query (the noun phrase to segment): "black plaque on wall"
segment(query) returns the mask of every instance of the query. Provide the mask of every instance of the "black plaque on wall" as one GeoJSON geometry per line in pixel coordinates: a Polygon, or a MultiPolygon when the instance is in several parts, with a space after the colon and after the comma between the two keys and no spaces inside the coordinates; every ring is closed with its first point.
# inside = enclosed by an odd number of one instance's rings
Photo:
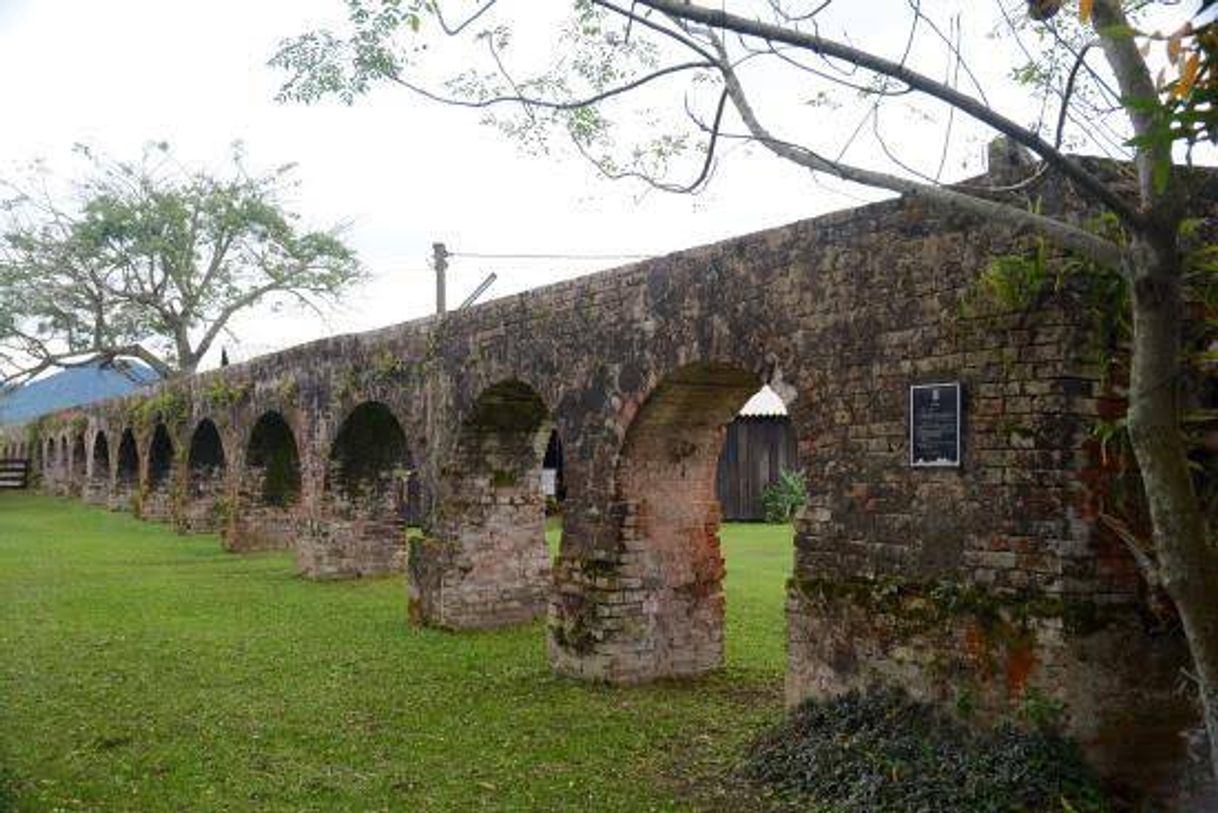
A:
{"type": "Polygon", "coordinates": [[[910,441],[911,467],[959,467],[961,462],[961,386],[959,382],[910,385],[910,441]]]}

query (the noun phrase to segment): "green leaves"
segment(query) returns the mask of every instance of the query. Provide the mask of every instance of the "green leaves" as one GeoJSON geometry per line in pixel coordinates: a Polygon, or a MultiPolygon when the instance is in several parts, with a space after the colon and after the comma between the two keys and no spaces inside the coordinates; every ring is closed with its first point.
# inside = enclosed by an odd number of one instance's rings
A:
{"type": "Polygon", "coordinates": [[[777,480],[766,486],[762,493],[762,499],[767,523],[786,523],[791,521],[798,510],[804,507],[807,501],[807,484],[803,471],[783,469],[777,480]]]}
{"type": "MultiPolygon", "coordinates": [[[[153,145],[140,164],[128,164],[82,151],[90,163],[88,176],[77,181],[73,200],[28,197],[10,207],[0,247],[0,371],[7,377],[82,356],[136,355],[165,374],[192,371],[232,316],[270,296],[285,295],[307,306],[339,294],[363,277],[357,258],[334,231],[300,230],[298,216],[284,205],[284,197],[292,185],[290,166],[259,175],[250,174],[241,163],[240,147],[234,149],[232,172],[224,178],[180,168],[163,145],[153,145]]],[[[32,179],[19,186],[39,187],[32,179]]]]}
{"type": "Polygon", "coordinates": [[[423,16],[436,14],[436,4],[417,0],[405,3],[398,0],[347,0],[348,19],[352,29],[350,36],[344,38],[325,30],[312,31],[283,41],[269,62],[272,67],[283,69],[290,75],[277,93],[277,100],[311,103],[329,97],[336,97],[348,104],[368,92],[375,83],[397,77],[405,64],[400,38],[404,33],[418,34],[422,28],[423,16]]]}

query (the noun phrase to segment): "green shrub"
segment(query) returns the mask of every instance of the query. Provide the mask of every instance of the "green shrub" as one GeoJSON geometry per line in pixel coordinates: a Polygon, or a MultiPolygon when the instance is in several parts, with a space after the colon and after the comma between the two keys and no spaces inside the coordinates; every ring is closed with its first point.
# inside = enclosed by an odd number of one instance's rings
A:
{"type": "Polygon", "coordinates": [[[1014,813],[1018,811],[1102,811],[1108,809],[1096,780],[1075,744],[1049,728],[1005,722],[990,730],[975,729],[895,689],[854,691],[829,701],[808,701],[752,745],[744,766],[745,777],[786,795],[834,809],[880,813],[914,811],[942,813],[1014,813]]]}
{"type": "Polygon", "coordinates": [[[783,469],[777,480],[764,488],[762,498],[766,523],[783,523],[790,522],[796,512],[807,503],[807,489],[805,477],[802,471],[783,469]]]}

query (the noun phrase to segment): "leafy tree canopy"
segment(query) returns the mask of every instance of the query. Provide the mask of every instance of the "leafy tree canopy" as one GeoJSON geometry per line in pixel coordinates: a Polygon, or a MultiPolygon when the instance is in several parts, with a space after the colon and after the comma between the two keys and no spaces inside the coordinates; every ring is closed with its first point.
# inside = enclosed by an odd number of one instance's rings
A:
{"type": "Polygon", "coordinates": [[[66,195],[52,191],[56,181],[37,164],[22,179],[1,181],[0,238],[0,382],[20,382],[50,368],[138,358],[166,377],[192,372],[236,314],[263,303],[288,299],[312,309],[346,291],[364,275],[355,253],[341,240],[338,230],[307,231],[283,201],[293,186],[291,165],[252,175],[244,166],[239,145],[234,145],[231,169],[224,178],[183,168],[165,143],[149,145],[138,163],[121,161],[78,147],[89,168],[87,176],[69,184],[66,195]]]}

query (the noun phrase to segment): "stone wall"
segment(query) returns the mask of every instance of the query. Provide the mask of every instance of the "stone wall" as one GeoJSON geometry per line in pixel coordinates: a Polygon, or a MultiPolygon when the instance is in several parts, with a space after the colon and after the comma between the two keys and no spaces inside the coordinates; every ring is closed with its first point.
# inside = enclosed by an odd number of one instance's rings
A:
{"type": "MultiPolygon", "coordinates": [[[[829,695],[878,680],[901,684],[917,694],[992,716],[1031,701],[1064,703],[1068,723],[1110,767],[1125,747],[1163,734],[1145,721],[1189,718],[1173,691],[1183,643],[1151,613],[1131,558],[1096,522],[1113,500],[1112,473],[1091,434],[1111,402],[1090,278],[1083,273],[1040,287],[1019,303],[981,294],[978,280],[997,255],[1026,255],[1034,241],[979,220],[898,199],[742,237],[509,297],[456,314],[316,342],[86,410],[90,429],[138,439],[138,481],[124,444],[113,444],[110,502],[121,505],[134,493],[145,515],[159,505],[155,484],[180,482],[182,499],[162,502],[185,530],[203,529],[214,516],[230,551],[289,546],[306,576],[329,579],[406,569],[412,619],[444,627],[483,627],[547,616],[547,649],[556,671],[623,683],[702,674],[723,665],[724,595],[714,476],[723,427],[763,382],[787,401],[810,499],[796,523],[788,601],[788,700],[829,695]],[[910,385],[959,381],[964,394],[961,465],[945,469],[910,466],[910,385]],[[566,496],[562,549],[554,566],[545,545],[540,463],[552,428],[562,437],[566,496]],[[206,421],[214,425],[224,453],[154,483],[151,450],[156,426],[170,424],[173,448],[182,448],[206,421]],[[407,515],[420,514],[422,527],[406,546],[407,515]]],[[[48,437],[41,469],[46,489],[70,489],[67,415],[42,425],[48,437]]],[[[1050,181],[1035,193],[1046,207],[1070,210],[1068,190],[1050,181]]]]}

